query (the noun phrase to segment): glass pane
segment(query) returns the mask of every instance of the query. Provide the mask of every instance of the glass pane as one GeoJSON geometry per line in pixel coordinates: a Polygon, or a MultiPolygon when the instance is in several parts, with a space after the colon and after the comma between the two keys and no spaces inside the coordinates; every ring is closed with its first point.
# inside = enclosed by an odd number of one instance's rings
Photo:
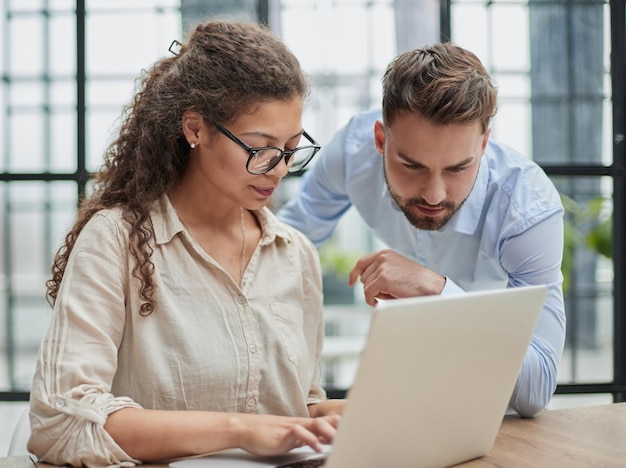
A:
{"type": "Polygon", "coordinates": [[[26,11],[41,10],[43,7],[44,0],[8,0],[9,10],[26,11]]]}
{"type": "Polygon", "coordinates": [[[13,182],[0,184],[0,215],[5,228],[1,231],[0,272],[2,283],[0,290],[0,313],[6,326],[1,327],[7,345],[0,348],[0,390],[26,390],[30,387],[36,354],[41,338],[47,327],[50,315],[50,308],[45,299],[45,282],[48,278],[53,253],[58,248],[65,233],[74,218],[77,199],[76,185],[71,182],[13,182]],[[10,303],[11,309],[5,308],[10,303]]]}
{"type": "MultiPolygon", "coordinates": [[[[366,71],[371,60],[369,43],[373,42],[370,16],[371,12],[361,4],[331,3],[325,2],[314,8],[290,8],[284,11],[282,19],[282,35],[296,56],[300,58],[303,68],[309,72],[354,73],[366,71]],[[319,34],[321,24],[326,34],[319,34]]],[[[393,23],[387,25],[385,33],[393,37],[393,23]]],[[[378,24],[377,28],[382,34],[382,25],[378,24]]],[[[389,60],[391,56],[384,59],[389,60]]]]}
{"type": "Polygon", "coordinates": [[[54,112],[50,115],[51,122],[50,149],[51,163],[51,170],[55,172],[74,172],[77,168],[77,157],[76,146],[77,140],[76,133],[77,129],[76,116],[76,112],[66,111],[54,112]]]}
{"type": "MultiPolygon", "coordinates": [[[[368,34],[372,57],[370,59],[375,68],[384,71],[386,64],[396,55],[395,22],[393,6],[389,3],[381,3],[372,7],[369,18],[375,18],[370,23],[372,30],[368,34]]],[[[377,88],[380,88],[380,80],[382,73],[376,75],[378,80],[377,88]]]]}
{"type": "Polygon", "coordinates": [[[65,235],[72,225],[75,219],[78,200],[76,183],[56,181],[48,183],[49,189],[48,196],[51,204],[50,219],[50,237],[47,241],[49,262],[51,266],[52,256],[60,246],[64,239],[65,235]]]}
{"type": "Polygon", "coordinates": [[[167,21],[163,21],[155,13],[128,13],[123,15],[99,14],[88,16],[86,28],[87,32],[86,49],[87,75],[128,75],[131,82],[141,69],[147,67],[158,59],[170,54],[168,48],[173,39],[180,39],[180,34],[170,22],[177,17],[169,16],[167,21]]]}
{"type": "Polygon", "coordinates": [[[451,40],[461,46],[470,50],[480,57],[486,67],[491,68],[488,52],[489,22],[487,12],[485,5],[477,4],[461,4],[454,2],[453,7],[450,12],[451,18],[451,40]]]}
{"type": "Polygon", "coordinates": [[[12,108],[20,108],[37,106],[41,107],[44,102],[44,87],[41,82],[21,81],[15,81],[9,85],[9,102],[12,108]]]}
{"type": "Polygon", "coordinates": [[[103,162],[103,155],[108,145],[116,136],[115,132],[118,127],[120,110],[110,110],[106,111],[98,111],[90,112],[87,121],[87,160],[86,162],[88,171],[97,171],[103,162]]]}
{"type": "Polygon", "coordinates": [[[612,232],[611,228],[612,204],[611,179],[596,177],[552,177],[562,194],[566,211],[566,230],[563,268],[566,311],[568,318],[566,348],[559,374],[559,382],[605,382],[613,379],[612,345],[613,327],[613,293],[612,232]]]}
{"type": "Polygon", "coordinates": [[[76,17],[72,15],[51,16],[49,27],[50,27],[48,46],[50,57],[49,69],[52,76],[75,76],[76,72],[76,17]]]}
{"type": "Polygon", "coordinates": [[[500,97],[501,105],[497,115],[492,122],[492,138],[493,138],[505,143],[521,153],[522,156],[532,159],[532,155],[530,123],[530,106],[528,101],[510,100],[500,97]]]}
{"type": "Polygon", "coordinates": [[[605,127],[610,126],[610,120],[606,120],[606,103],[610,95],[610,86],[607,79],[606,50],[610,48],[604,29],[606,6],[601,3],[545,3],[530,3],[529,10],[531,69],[533,148],[535,160],[548,164],[599,164],[610,159],[611,145],[605,127]]]}
{"type": "Polygon", "coordinates": [[[528,70],[529,64],[528,35],[528,10],[526,5],[499,4],[495,4],[491,10],[491,20],[492,30],[490,39],[493,50],[493,67],[498,70],[517,70],[524,71],[528,70]]]}
{"type": "Polygon", "coordinates": [[[75,11],[76,4],[75,0],[48,0],[47,2],[51,10],[58,11],[75,11]]]}
{"type": "Polygon", "coordinates": [[[86,0],[86,8],[90,10],[99,8],[106,9],[114,9],[119,10],[154,7],[180,7],[180,0],[86,0]]]}
{"type": "Polygon", "coordinates": [[[381,78],[388,63],[396,54],[396,32],[393,2],[336,2],[330,1],[316,2],[282,1],[281,6],[281,36],[300,61],[304,69],[311,77],[312,91],[308,104],[307,128],[321,144],[325,144],[335,131],[358,111],[379,106],[381,97],[381,78]],[[331,34],[319,35],[320,25],[331,34]]]}
{"type": "Polygon", "coordinates": [[[9,23],[8,34],[11,39],[8,45],[9,57],[9,67],[8,72],[17,75],[41,75],[44,70],[44,46],[45,42],[44,33],[44,18],[40,16],[15,16],[9,23]]]}
{"type": "Polygon", "coordinates": [[[50,89],[49,98],[51,107],[56,108],[62,107],[66,110],[76,111],[76,102],[77,94],[75,81],[65,80],[61,81],[59,80],[50,82],[50,89]]]}
{"type": "Polygon", "coordinates": [[[550,404],[550,409],[557,409],[579,407],[610,404],[614,403],[612,395],[608,394],[582,394],[578,395],[554,395],[550,404]]]}
{"type": "Polygon", "coordinates": [[[531,133],[531,121],[530,86],[528,73],[500,73],[494,72],[492,76],[498,89],[499,109],[492,122],[492,137],[514,148],[526,157],[532,158],[531,133]]]}
{"type": "MultiPolygon", "coordinates": [[[[87,107],[94,110],[103,108],[112,109],[116,109],[120,114],[122,106],[131,101],[135,88],[134,77],[127,79],[91,80],[86,83],[87,107]]],[[[139,68],[136,73],[139,74],[140,70],[139,68]]]]}
{"type": "Polygon", "coordinates": [[[47,169],[44,162],[45,154],[46,140],[44,115],[39,113],[21,113],[12,115],[9,122],[10,129],[9,140],[10,144],[8,154],[9,158],[7,170],[13,172],[36,172],[43,171],[47,169]]]}

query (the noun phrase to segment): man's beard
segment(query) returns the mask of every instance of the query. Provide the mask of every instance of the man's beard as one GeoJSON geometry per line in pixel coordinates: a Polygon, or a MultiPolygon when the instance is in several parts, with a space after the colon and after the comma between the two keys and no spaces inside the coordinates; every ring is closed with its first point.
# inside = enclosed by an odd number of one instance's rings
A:
{"type": "Polygon", "coordinates": [[[445,201],[435,206],[429,205],[423,198],[413,198],[405,200],[392,191],[388,184],[389,192],[409,222],[415,227],[422,230],[437,230],[446,225],[462,204],[458,205],[451,202],[445,201]],[[414,206],[422,206],[434,209],[447,209],[444,213],[436,217],[432,217],[419,214],[412,208],[414,206]]]}
{"type": "Polygon", "coordinates": [[[407,200],[403,200],[398,194],[394,192],[389,183],[386,172],[386,168],[384,168],[385,181],[389,192],[394,200],[410,223],[415,227],[422,230],[437,230],[445,226],[463,204],[467,198],[458,205],[452,202],[446,200],[435,206],[431,205],[422,198],[411,198],[407,200]],[[444,209],[448,210],[438,217],[431,217],[418,214],[413,210],[411,210],[411,206],[424,206],[433,209],[444,209]]]}

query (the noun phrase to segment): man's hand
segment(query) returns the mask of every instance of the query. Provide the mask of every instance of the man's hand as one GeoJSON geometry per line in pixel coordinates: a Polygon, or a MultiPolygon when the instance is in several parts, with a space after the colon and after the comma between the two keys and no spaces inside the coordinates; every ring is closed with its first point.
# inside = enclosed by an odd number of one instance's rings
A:
{"type": "Polygon", "coordinates": [[[375,306],[377,298],[388,299],[439,294],[445,285],[445,278],[431,270],[398,254],[391,250],[387,249],[361,257],[351,271],[349,277],[349,283],[352,287],[359,277],[362,283],[366,302],[371,306],[375,306]]]}

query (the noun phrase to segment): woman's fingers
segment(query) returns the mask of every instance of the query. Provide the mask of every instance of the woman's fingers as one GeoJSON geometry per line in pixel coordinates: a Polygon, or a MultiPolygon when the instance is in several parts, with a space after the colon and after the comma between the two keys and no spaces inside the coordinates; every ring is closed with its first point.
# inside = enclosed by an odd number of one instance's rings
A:
{"type": "Polygon", "coordinates": [[[304,424],[294,426],[294,434],[296,434],[298,439],[318,452],[322,450],[321,444],[330,444],[334,438],[340,418],[337,414],[333,416],[314,418],[306,421],[304,424]]]}

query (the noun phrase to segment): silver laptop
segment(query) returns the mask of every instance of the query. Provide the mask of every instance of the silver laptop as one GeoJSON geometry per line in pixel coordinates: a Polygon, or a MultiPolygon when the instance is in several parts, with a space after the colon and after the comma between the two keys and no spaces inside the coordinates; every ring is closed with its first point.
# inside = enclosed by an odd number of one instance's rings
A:
{"type": "MultiPolygon", "coordinates": [[[[532,286],[449,296],[432,296],[384,301],[378,304],[372,319],[368,337],[335,440],[325,455],[325,468],[444,467],[482,456],[492,447],[519,373],[521,365],[547,294],[547,286],[532,286]]],[[[237,468],[289,466],[298,467],[296,460],[310,457],[314,452],[308,448],[301,448],[281,457],[259,458],[240,450],[230,450],[206,457],[181,460],[170,464],[180,468],[227,467],[237,468]]]]}

